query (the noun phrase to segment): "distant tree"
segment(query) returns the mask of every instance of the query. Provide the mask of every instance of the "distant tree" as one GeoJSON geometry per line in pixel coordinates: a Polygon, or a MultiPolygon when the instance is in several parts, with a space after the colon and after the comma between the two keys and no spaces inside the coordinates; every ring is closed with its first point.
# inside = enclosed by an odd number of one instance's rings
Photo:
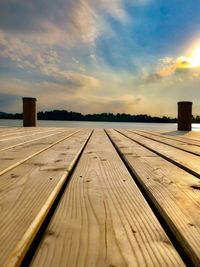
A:
{"type": "MultiPolygon", "coordinates": [[[[106,112],[98,114],[88,114],[84,115],[80,113],[71,111],[63,110],[53,110],[51,111],[40,111],[37,115],[39,120],[54,120],[75,121],[98,121],[119,122],[149,122],[172,123],[177,122],[177,118],[171,118],[166,116],[160,117],[151,117],[150,115],[144,114],[133,115],[124,113],[119,113],[115,114],[111,113],[106,113],[106,112]]],[[[8,113],[0,112],[0,118],[3,119],[21,119],[23,118],[23,114],[19,113],[13,114],[8,113]]],[[[200,117],[198,116],[192,118],[193,123],[194,122],[200,122],[200,117]]]]}

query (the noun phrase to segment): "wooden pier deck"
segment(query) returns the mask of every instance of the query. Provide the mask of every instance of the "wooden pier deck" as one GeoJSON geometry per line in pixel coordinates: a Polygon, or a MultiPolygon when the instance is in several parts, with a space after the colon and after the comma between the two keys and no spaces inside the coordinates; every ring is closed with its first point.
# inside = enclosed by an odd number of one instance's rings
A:
{"type": "Polygon", "coordinates": [[[7,128],[1,127],[0,133],[0,267],[28,266],[67,267],[83,266],[87,267],[150,266],[200,266],[200,132],[194,132],[186,134],[182,132],[177,135],[139,130],[119,129],[85,129],[63,128],[7,128]]]}

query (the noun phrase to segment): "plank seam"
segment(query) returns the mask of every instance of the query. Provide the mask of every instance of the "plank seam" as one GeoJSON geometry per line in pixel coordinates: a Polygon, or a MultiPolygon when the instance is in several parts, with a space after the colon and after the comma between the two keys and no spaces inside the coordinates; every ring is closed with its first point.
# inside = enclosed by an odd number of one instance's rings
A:
{"type": "MultiPolygon", "coordinates": [[[[148,137],[142,134],[138,133],[134,131],[129,130],[125,130],[127,131],[143,137],[148,139],[151,140],[158,142],[163,144],[174,148],[177,149],[181,150],[188,153],[192,154],[196,156],[200,156],[200,154],[199,154],[195,152],[193,152],[189,150],[187,150],[183,148],[170,144],[168,144],[163,141],[155,139],[151,137],[148,137]]],[[[181,142],[180,140],[179,142],[181,142]]]]}
{"type": "Polygon", "coordinates": [[[36,134],[40,134],[41,133],[42,135],[43,132],[46,133],[54,131],[55,130],[46,130],[44,131],[38,130],[34,132],[29,134],[22,135],[9,138],[5,139],[1,139],[0,142],[9,141],[15,139],[17,139],[25,137],[29,137],[36,134]]]}
{"type": "MultiPolygon", "coordinates": [[[[140,178],[135,174],[133,168],[123,155],[122,153],[115,143],[109,135],[107,131],[104,129],[107,135],[115,149],[117,153],[126,167],[130,174],[132,178],[138,187],[142,194],[145,199],[163,228],[166,234],[169,238],[180,256],[186,265],[186,266],[191,267],[195,267],[195,265],[193,261],[184,249],[180,244],[176,236],[162,215],[152,199],[145,189],[145,185],[141,182],[140,178]]],[[[119,132],[116,130],[115,130],[115,131],[119,132]]]]}
{"type": "MultiPolygon", "coordinates": [[[[33,142],[34,141],[35,141],[45,138],[55,135],[61,133],[65,132],[67,130],[62,130],[62,131],[50,134],[50,135],[43,136],[38,138],[29,140],[24,142],[19,143],[15,145],[10,146],[2,149],[0,149],[0,153],[1,152],[8,150],[12,148],[14,148],[18,146],[33,142]]],[[[47,133],[46,131],[45,134],[47,133]]]]}
{"type": "Polygon", "coordinates": [[[77,133],[81,131],[82,130],[79,130],[61,139],[46,147],[40,150],[24,159],[12,165],[0,172],[0,176],[13,169],[27,161],[32,158],[47,150],[52,147],[61,142],[67,139],[77,133]]]}
{"type": "MultiPolygon", "coordinates": [[[[198,139],[192,139],[191,137],[191,139],[187,141],[181,139],[175,138],[177,137],[172,137],[166,136],[163,134],[156,134],[151,132],[147,132],[142,130],[138,130],[136,131],[148,134],[155,136],[162,137],[166,139],[170,139],[169,140],[182,142],[188,145],[192,145],[195,146],[200,147],[200,143],[199,145],[197,144],[192,143],[191,141],[198,142],[200,142],[200,139],[196,140],[198,139]]],[[[183,137],[181,138],[187,139],[189,138],[183,137]]],[[[131,131],[130,129],[129,131],[131,131]]]]}
{"type": "Polygon", "coordinates": [[[30,263],[34,255],[45,232],[58,205],[74,171],[85,148],[91,137],[93,133],[93,129],[87,137],[85,142],[77,153],[75,157],[69,166],[60,179],[59,183],[57,185],[54,189],[44,205],[41,209],[37,216],[27,230],[13,251],[8,258],[7,262],[5,263],[3,267],[12,267],[25,266],[29,266],[30,263]]]}
{"type": "Polygon", "coordinates": [[[115,131],[116,131],[124,136],[138,144],[152,152],[163,158],[173,164],[177,166],[187,172],[191,174],[199,179],[200,179],[200,174],[194,171],[178,162],[170,158],[155,150],[136,140],[134,140],[134,139],[119,131],[115,129],[115,131]]]}

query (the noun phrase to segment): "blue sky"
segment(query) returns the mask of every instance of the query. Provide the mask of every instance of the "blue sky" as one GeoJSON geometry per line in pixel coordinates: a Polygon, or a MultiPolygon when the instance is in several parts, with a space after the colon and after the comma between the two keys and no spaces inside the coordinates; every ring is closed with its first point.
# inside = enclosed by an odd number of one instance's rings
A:
{"type": "Polygon", "coordinates": [[[0,7],[0,111],[15,112],[21,112],[21,98],[25,96],[32,96],[38,98],[38,110],[65,109],[85,113],[108,112],[123,112],[135,114],[142,114],[176,116],[176,109],[177,101],[186,100],[194,101],[194,114],[200,114],[200,53],[194,53],[195,49],[200,47],[200,6],[198,0],[174,0],[168,1],[158,0],[50,0],[1,0],[0,7]]]}

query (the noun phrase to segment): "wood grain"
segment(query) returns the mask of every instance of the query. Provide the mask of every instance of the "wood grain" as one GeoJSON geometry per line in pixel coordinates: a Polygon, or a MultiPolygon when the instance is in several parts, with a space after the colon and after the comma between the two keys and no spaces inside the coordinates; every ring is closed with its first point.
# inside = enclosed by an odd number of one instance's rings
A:
{"type": "Polygon", "coordinates": [[[66,131],[64,130],[56,129],[58,130],[54,132],[49,134],[43,134],[45,133],[37,135],[36,134],[36,139],[34,135],[34,138],[31,138],[26,141],[18,142],[14,142],[14,144],[7,146],[4,145],[4,148],[0,149],[0,153],[1,152],[11,149],[16,148],[16,147],[25,145],[29,143],[31,143],[35,141],[37,141],[41,139],[46,138],[51,136],[56,135],[60,133],[66,131]]]}
{"type": "MultiPolygon", "coordinates": [[[[34,127],[25,127],[27,128],[19,127],[10,127],[0,126],[0,136],[3,136],[1,135],[5,136],[7,134],[5,133],[13,135],[15,132],[16,134],[22,132],[27,132],[33,129],[33,130],[35,129],[42,128],[41,127],[37,127],[38,128],[34,127]]],[[[46,127],[44,128],[51,129],[52,129],[52,127],[46,127]]]]}
{"type": "Polygon", "coordinates": [[[58,143],[68,138],[80,130],[68,130],[66,131],[59,132],[56,134],[50,135],[44,138],[36,139],[36,141],[27,144],[27,143],[20,145],[20,147],[9,149],[9,151],[0,152],[0,158],[1,162],[0,171],[0,176],[12,169],[13,169],[19,165],[24,163],[24,162],[48,149],[58,143]]]}
{"type": "Polygon", "coordinates": [[[42,222],[49,207],[47,204],[52,204],[52,196],[55,196],[59,189],[67,178],[69,169],[80,151],[80,150],[86,141],[91,131],[89,130],[85,130],[52,147],[35,157],[27,161],[13,170],[1,176],[0,207],[0,259],[0,266],[19,266],[21,261],[37,231],[38,228],[42,222]],[[50,197],[51,201],[49,202],[50,197]]]}
{"type": "Polygon", "coordinates": [[[10,149],[10,148],[18,146],[26,143],[31,142],[45,136],[48,136],[52,134],[64,131],[64,130],[66,131],[69,129],[53,129],[55,130],[47,131],[44,130],[37,133],[26,136],[25,136],[21,139],[14,139],[1,142],[0,143],[0,151],[4,151],[10,149]]]}
{"type": "Polygon", "coordinates": [[[42,129],[34,128],[34,129],[26,131],[27,132],[17,133],[12,136],[7,136],[7,135],[0,139],[0,143],[4,142],[5,141],[11,141],[11,140],[23,138],[27,136],[32,136],[37,133],[45,132],[49,132],[55,130],[53,129],[49,130],[44,128],[42,129]]]}
{"type": "MultiPolygon", "coordinates": [[[[20,127],[16,128],[12,127],[14,128],[5,128],[0,130],[0,139],[3,139],[3,137],[7,137],[10,136],[8,137],[15,136],[21,134],[30,132],[31,130],[27,128],[24,128],[20,127]]],[[[35,128],[36,131],[39,129],[35,128]]],[[[33,128],[32,129],[33,131],[33,128]]]]}
{"type": "MultiPolygon", "coordinates": [[[[179,131],[169,132],[156,132],[148,131],[148,133],[149,133],[156,136],[160,136],[164,137],[168,139],[180,141],[184,142],[188,144],[197,145],[195,146],[200,146],[200,135],[198,131],[184,132],[179,131]]],[[[141,132],[145,132],[147,131],[141,130],[139,131],[141,132]]]]}
{"type": "Polygon", "coordinates": [[[123,163],[103,130],[95,130],[84,152],[56,211],[34,258],[32,262],[31,266],[70,266],[88,267],[95,266],[139,266],[143,267],[148,266],[183,266],[184,264],[169,240],[123,163]]]}
{"type": "Polygon", "coordinates": [[[199,178],[200,178],[200,161],[198,156],[189,153],[167,145],[160,143],[157,142],[138,135],[134,133],[124,130],[119,129],[118,131],[128,137],[147,148],[154,152],[163,157],[167,160],[174,163],[175,164],[194,175],[199,178]]]}
{"type": "Polygon", "coordinates": [[[156,207],[160,214],[172,231],[181,245],[183,250],[188,256],[191,262],[195,266],[200,266],[200,211],[200,202],[199,179],[189,174],[155,154],[117,132],[113,130],[109,130],[108,133],[110,137],[118,149],[123,158],[131,169],[137,180],[156,207]]]}
{"type": "Polygon", "coordinates": [[[140,136],[145,137],[149,139],[157,142],[163,144],[168,145],[170,146],[184,151],[195,155],[200,156],[200,147],[191,145],[192,144],[187,144],[179,140],[170,140],[165,138],[161,136],[152,136],[151,134],[138,132],[139,131],[131,131],[129,132],[133,132],[139,135],[140,136]]]}

